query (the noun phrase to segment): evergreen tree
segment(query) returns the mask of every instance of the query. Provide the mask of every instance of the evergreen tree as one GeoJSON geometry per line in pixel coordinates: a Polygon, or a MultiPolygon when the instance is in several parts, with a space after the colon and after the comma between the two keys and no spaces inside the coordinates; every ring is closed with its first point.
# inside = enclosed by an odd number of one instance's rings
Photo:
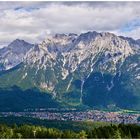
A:
{"type": "Polygon", "coordinates": [[[117,129],[114,134],[113,137],[115,139],[121,139],[121,134],[119,130],[120,129],[117,129]]]}
{"type": "Polygon", "coordinates": [[[80,132],[79,133],[77,138],[82,139],[88,138],[87,137],[87,135],[85,131],[83,130],[80,132]]]}

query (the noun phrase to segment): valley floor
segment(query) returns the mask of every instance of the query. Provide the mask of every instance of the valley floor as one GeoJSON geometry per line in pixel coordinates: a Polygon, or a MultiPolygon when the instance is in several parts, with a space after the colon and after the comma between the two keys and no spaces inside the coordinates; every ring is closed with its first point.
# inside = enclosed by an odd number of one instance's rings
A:
{"type": "Polygon", "coordinates": [[[140,124],[140,114],[137,112],[112,112],[104,111],[92,110],[84,111],[70,110],[72,111],[65,110],[61,111],[55,110],[48,110],[46,111],[41,109],[39,110],[31,111],[15,112],[0,112],[0,117],[7,117],[11,116],[18,117],[24,117],[35,118],[43,120],[49,120],[66,121],[84,121],[101,122],[109,122],[114,123],[135,124],[140,124]]]}

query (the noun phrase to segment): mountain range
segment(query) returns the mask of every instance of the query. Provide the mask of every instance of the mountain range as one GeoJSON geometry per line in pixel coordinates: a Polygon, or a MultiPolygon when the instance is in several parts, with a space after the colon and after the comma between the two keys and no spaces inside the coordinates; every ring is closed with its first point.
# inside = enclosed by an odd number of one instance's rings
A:
{"type": "Polygon", "coordinates": [[[140,40],[135,40],[131,38],[120,36],[107,32],[103,32],[99,33],[95,31],[91,32],[83,33],[79,35],[73,33],[67,34],[57,34],[48,36],[41,44],[31,44],[24,41],[17,39],[4,48],[0,49],[0,110],[8,110],[43,107],[47,108],[50,107],[72,107],[106,109],[126,109],[139,110],[140,104],[140,40]]]}

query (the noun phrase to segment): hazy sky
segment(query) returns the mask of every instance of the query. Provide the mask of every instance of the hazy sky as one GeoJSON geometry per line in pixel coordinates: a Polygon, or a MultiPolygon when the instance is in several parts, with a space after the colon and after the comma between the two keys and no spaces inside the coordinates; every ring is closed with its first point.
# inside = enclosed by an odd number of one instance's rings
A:
{"type": "Polygon", "coordinates": [[[47,34],[62,33],[78,33],[89,31],[105,31],[112,32],[119,35],[129,36],[136,39],[140,38],[140,2],[0,2],[0,44],[7,43],[17,38],[26,40],[27,41],[35,43],[39,42],[45,38],[47,34]]]}

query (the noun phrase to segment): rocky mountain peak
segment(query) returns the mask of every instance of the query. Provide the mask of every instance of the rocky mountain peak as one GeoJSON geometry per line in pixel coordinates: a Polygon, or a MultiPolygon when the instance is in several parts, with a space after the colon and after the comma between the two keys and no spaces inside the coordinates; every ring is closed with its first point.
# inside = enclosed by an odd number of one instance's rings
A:
{"type": "Polygon", "coordinates": [[[74,34],[74,39],[69,35],[62,34],[58,34],[53,36],[49,36],[47,39],[37,46],[33,48],[29,51],[25,57],[25,61],[28,65],[33,67],[37,67],[38,71],[39,69],[43,69],[45,70],[51,68],[55,72],[56,66],[58,71],[59,75],[58,79],[66,79],[68,75],[77,71],[80,69],[87,76],[95,69],[94,65],[98,62],[98,66],[100,70],[104,71],[108,71],[114,73],[116,73],[117,69],[117,64],[119,63],[123,63],[127,57],[134,53],[132,49],[127,40],[125,40],[111,33],[98,33],[94,31],[95,32],[90,32],[82,34],[78,36],[74,34]],[[111,67],[107,68],[111,63],[111,67]]]}
{"type": "Polygon", "coordinates": [[[24,41],[25,40],[16,39],[7,46],[1,49],[0,52],[0,71],[3,70],[7,70],[12,68],[21,63],[23,60],[24,55],[31,49],[34,45],[24,41]]]}
{"type": "Polygon", "coordinates": [[[23,40],[17,39],[15,40],[8,45],[8,46],[12,48],[13,47],[18,47],[16,46],[20,47],[28,45],[30,43],[28,43],[23,40]]]}

